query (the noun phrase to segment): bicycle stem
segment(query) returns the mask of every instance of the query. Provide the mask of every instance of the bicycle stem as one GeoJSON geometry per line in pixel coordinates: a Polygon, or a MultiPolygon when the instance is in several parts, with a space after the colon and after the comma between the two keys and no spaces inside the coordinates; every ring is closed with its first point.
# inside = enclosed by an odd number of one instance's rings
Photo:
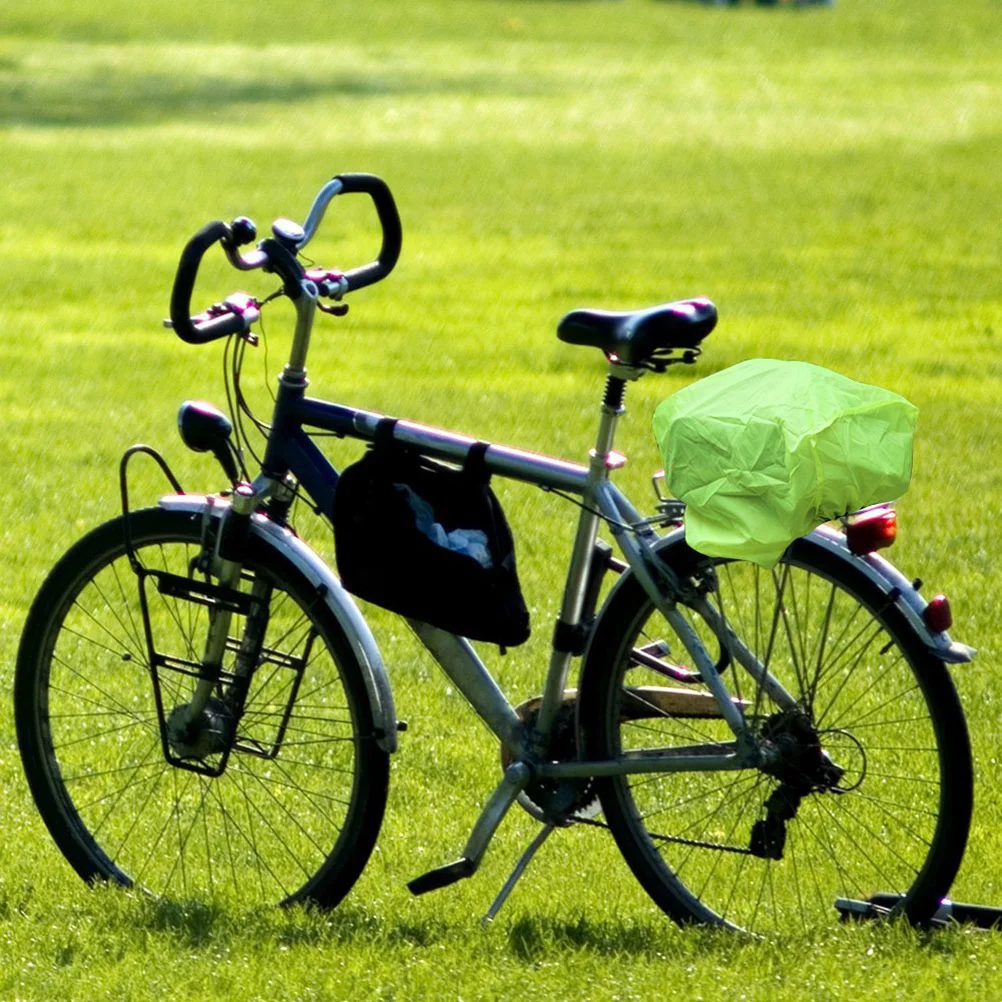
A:
{"type": "Polygon", "coordinates": [[[305,364],[309,346],[319,292],[315,283],[307,279],[303,279],[300,284],[301,294],[295,302],[297,318],[289,362],[282,377],[288,376],[290,380],[305,382],[306,372],[305,364]]]}

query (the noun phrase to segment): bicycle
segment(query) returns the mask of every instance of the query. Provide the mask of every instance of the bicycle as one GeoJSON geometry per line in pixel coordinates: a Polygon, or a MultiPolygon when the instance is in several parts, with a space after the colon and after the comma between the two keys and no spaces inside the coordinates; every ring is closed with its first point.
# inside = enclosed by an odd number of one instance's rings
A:
{"type": "Polygon", "coordinates": [[[608,366],[596,441],[587,465],[568,462],[306,396],[305,362],[316,311],[341,312],[345,295],[387,277],[399,257],[402,227],[386,183],[371,175],[344,173],[319,190],[303,226],[280,218],[252,251],[256,228],[245,218],[204,226],[182,253],[171,299],[172,329],[189,344],[229,338],[238,441],[248,445],[238,371],[264,303],[240,293],[192,318],[190,304],[201,258],[217,242],[236,269],[276,273],[297,314],[290,358],[280,377],[260,471],[252,478],[231,440],[232,422],[210,405],[185,403],[179,418],[186,445],[217,456],[231,486],[217,495],[169,494],[153,508],[130,511],[123,478],[123,515],[86,535],[57,563],[32,605],[20,647],[15,688],[17,735],[32,794],[52,836],[79,875],[160,894],[209,892],[256,900],[334,906],[348,893],[370,856],[382,819],[398,725],[386,669],[370,629],[336,575],[292,530],[288,514],[297,495],[329,515],[339,476],[314,439],[317,432],[373,443],[381,433],[407,454],[461,466],[476,449],[487,472],[577,499],[577,526],[542,694],[516,707],[505,697],[467,639],[412,619],[410,626],[502,745],[503,771],[458,859],[410,881],[417,894],[472,876],[507,811],[517,802],[543,825],[487,913],[492,918],[545,838],[563,826],[604,825],[648,895],[672,918],[758,932],[821,921],[848,899],[857,913],[900,913],[916,924],[930,920],[960,866],[972,810],[972,771],[965,719],[945,664],[971,661],[973,650],[949,638],[948,607],[941,596],[927,603],[913,583],[879,555],[873,520],[821,527],[791,544],[776,569],[703,556],[685,545],[684,507],[659,489],[655,514],[644,517],[610,479],[623,460],[611,448],[627,385],[649,372],[694,360],[717,318],[713,303],[700,298],[624,313],[577,310],[560,321],[561,339],[603,351],[608,366]],[[343,273],[300,263],[333,197],[352,193],[371,197],[383,235],[377,260],[343,273]],[[597,534],[604,524],[623,557],[597,534]],[[576,689],[568,685],[575,660],[581,663],[576,689]],[[617,578],[601,603],[603,578],[617,578]]]}

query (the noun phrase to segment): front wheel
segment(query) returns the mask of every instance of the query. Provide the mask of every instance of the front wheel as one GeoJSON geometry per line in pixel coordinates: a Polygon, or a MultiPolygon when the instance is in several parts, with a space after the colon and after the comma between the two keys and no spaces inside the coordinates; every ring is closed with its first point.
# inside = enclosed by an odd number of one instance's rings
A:
{"type": "Polygon", "coordinates": [[[326,907],[336,904],[355,882],[373,847],[385,806],[389,757],[378,746],[360,664],[320,593],[278,553],[252,534],[239,591],[258,597],[233,616],[222,670],[232,673],[242,645],[253,639],[253,673],[218,685],[201,718],[182,732],[175,724],[177,709],[190,701],[210,621],[201,556],[201,516],[151,509],[129,515],[135,556],[152,575],[146,579],[148,630],[140,600],[139,583],[127,555],[122,518],[107,523],[78,542],[53,569],[32,606],[20,646],[15,681],[16,724],[21,756],[36,804],[57,845],[82,878],[119,883],[177,899],[208,896],[246,905],[310,901],[326,907]],[[200,589],[186,594],[184,581],[200,589]]]}
{"type": "MultiPolygon", "coordinates": [[[[707,599],[795,703],[780,706],[741,664],[731,663],[721,674],[760,747],[770,751],[770,764],[754,769],[631,775],[607,779],[598,787],[606,820],[627,863],[653,900],[678,922],[704,922],[768,934],[835,920],[838,898],[865,900],[882,891],[901,895],[910,921],[926,922],[949,889],[963,856],[972,810],[972,769],[966,724],[951,678],[896,609],[851,562],[806,538],[795,542],[772,571],[742,561],[708,560],[678,541],[660,549],[678,575],[717,583],[707,599]]],[[[668,676],[692,669],[685,648],[634,578],[628,577],[609,598],[581,674],[579,722],[587,755],[594,759],[612,758],[627,750],[702,746],[723,752],[734,749],[734,735],[701,682],[680,683],[668,676]]],[[[712,656],[720,645],[702,617],[685,614],[712,656]]]]}

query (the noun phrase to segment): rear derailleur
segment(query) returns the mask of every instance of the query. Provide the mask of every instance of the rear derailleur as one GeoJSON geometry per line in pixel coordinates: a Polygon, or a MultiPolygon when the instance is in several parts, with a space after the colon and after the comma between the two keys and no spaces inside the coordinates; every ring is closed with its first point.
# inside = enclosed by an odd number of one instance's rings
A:
{"type": "Polygon", "coordinates": [[[766,816],[753,823],[749,848],[752,855],[767,859],[779,860],[783,858],[788,822],[795,818],[802,800],[810,794],[820,792],[836,792],[845,770],[836,764],[822,748],[818,734],[808,714],[800,707],[772,715],[764,724],[761,734],[768,756],[763,771],[781,781],[765,802],[766,816]]]}

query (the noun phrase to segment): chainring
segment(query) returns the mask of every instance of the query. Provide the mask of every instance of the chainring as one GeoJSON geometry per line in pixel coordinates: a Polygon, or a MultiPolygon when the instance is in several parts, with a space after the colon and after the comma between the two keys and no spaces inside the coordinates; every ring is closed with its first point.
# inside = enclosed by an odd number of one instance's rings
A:
{"type": "MultiPolygon", "coordinates": [[[[542,822],[569,825],[579,818],[590,818],[601,810],[595,790],[595,781],[593,777],[581,779],[534,779],[519,796],[518,802],[534,818],[542,822]]],[[[566,690],[553,726],[552,741],[548,757],[556,761],[576,761],[578,757],[576,690],[566,690]]],[[[528,730],[534,728],[542,701],[539,695],[518,705],[514,710],[528,730]]],[[[503,771],[512,763],[511,751],[501,746],[501,766],[503,771]]]]}

